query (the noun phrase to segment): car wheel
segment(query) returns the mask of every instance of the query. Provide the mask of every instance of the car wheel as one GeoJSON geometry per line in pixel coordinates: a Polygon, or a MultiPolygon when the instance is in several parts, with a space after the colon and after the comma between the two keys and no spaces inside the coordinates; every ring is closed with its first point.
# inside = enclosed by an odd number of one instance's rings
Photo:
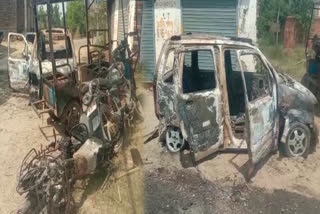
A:
{"type": "Polygon", "coordinates": [[[311,133],[309,128],[305,125],[301,123],[297,123],[293,124],[288,133],[286,143],[284,146],[284,150],[287,156],[290,157],[305,157],[308,155],[310,146],[311,137],[311,133]]]}
{"type": "Polygon", "coordinates": [[[180,151],[184,148],[185,142],[183,138],[182,134],[179,128],[170,126],[171,127],[167,127],[166,134],[166,144],[169,151],[175,153],[180,151]]]}

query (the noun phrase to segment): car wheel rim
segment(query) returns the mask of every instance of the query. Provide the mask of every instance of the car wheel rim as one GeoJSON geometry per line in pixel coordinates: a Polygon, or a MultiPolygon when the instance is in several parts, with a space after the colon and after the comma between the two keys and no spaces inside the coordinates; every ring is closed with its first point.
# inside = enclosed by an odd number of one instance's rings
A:
{"type": "Polygon", "coordinates": [[[291,131],[291,132],[288,139],[288,143],[289,151],[292,155],[296,157],[300,156],[304,154],[307,148],[307,138],[304,129],[298,127],[291,131]]]}
{"type": "Polygon", "coordinates": [[[168,127],[168,129],[166,133],[166,142],[168,149],[172,152],[177,152],[181,150],[183,148],[184,142],[182,135],[179,130],[178,128],[168,127]]]}

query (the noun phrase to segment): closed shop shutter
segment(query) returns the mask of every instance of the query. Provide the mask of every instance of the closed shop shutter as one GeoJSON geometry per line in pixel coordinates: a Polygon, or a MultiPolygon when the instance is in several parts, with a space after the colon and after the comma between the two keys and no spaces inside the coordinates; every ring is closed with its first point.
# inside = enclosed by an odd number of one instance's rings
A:
{"type": "MultiPolygon", "coordinates": [[[[201,33],[214,35],[225,36],[237,36],[237,0],[182,0],[182,13],[183,29],[184,33],[201,33]]],[[[205,63],[211,61],[207,58],[211,55],[203,56],[205,55],[199,55],[199,62],[205,69],[209,69],[209,64],[207,65],[205,63]]]]}
{"type": "Polygon", "coordinates": [[[155,45],[154,24],[154,0],[144,0],[143,2],[142,19],[141,42],[140,54],[144,72],[143,75],[144,81],[149,82],[153,81],[153,77],[155,69],[155,45]]]}
{"type": "Polygon", "coordinates": [[[119,15],[118,22],[118,42],[119,42],[124,39],[124,33],[128,33],[128,25],[129,7],[129,0],[118,0],[119,2],[119,8],[118,17],[119,15]],[[122,8],[122,4],[123,6],[123,11],[122,8]],[[125,27],[122,26],[124,25],[125,27]]]}
{"type": "Polygon", "coordinates": [[[218,35],[223,36],[237,36],[237,0],[182,0],[182,10],[183,28],[185,33],[189,32],[206,33],[218,35]]]}

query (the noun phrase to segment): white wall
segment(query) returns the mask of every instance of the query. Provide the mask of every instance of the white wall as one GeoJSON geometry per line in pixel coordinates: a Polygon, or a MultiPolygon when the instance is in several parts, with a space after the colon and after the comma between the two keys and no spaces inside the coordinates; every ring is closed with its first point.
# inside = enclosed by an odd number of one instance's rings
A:
{"type": "Polygon", "coordinates": [[[155,32],[156,54],[156,58],[157,60],[160,53],[161,49],[161,48],[165,40],[169,38],[174,35],[181,34],[182,29],[180,28],[182,27],[181,20],[181,5],[180,0],[158,0],[156,1],[155,2],[154,9],[155,22],[154,24],[155,28],[155,32]]]}
{"type": "Polygon", "coordinates": [[[257,14],[257,0],[237,0],[239,1],[238,10],[238,36],[241,37],[250,38],[255,42],[257,42],[257,30],[256,26],[257,14]]]}
{"type": "MultiPolygon", "coordinates": [[[[128,16],[129,14],[128,21],[128,29],[127,31],[128,33],[136,31],[135,30],[135,19],[136,5],[136,1],[134,0],[130,0],[129,3],[129,12],[128,16]]],[[[132,48],[133,42],[133,37],[130,37],[129,36],[128,41],[130,48],[132,48]]]]}
{"type": "MultiPolygon", "coordinates": [[[[112,40],[119,40],[118,39],[118,25],[121,12],[120,0],[115,0],[112,5],[111,17],[112,16],[113,17],[111,25],[112,25],[112,40]]],[[[136,0],[129,0],[129,12],[128,14],[124,14],[128,16],[128,29],[126,29],[126,33],[133,32],[135,28],[135,20],[136,4],[136,0]]],[[[133,38],[129,36],[128,41],[128,42],[131,48],[133,43],[133,38]]],[[[113,43],[113,49],[115,49],[116,48],[118,43],[115,41],[113,43]]]]}

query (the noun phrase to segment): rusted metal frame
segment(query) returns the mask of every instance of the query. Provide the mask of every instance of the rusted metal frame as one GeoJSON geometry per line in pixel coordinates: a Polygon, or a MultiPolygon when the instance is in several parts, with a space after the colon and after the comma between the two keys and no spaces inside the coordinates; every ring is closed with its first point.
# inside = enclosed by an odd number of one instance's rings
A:
{"type": "MultiPolygon", "coordinates": [[[[34,4],[34,8],[32,9],[34,9],[35,25],[35,30],[37,39],[36,48],[34,49],[38,49],[38,43],[40,40],[39,35],[40,37],[39,31],[40,33],[38,19],[37,6],[38,5],[34,4]]],[[[39,99],[41,99],[43,94],[42,85],[42,78],[43,80],[42,73],[43,75],[42,68],[42,63],[41,63],[42,61],[40,57],[38,52],[36,52],[37,58],[39,62],[39,70],[40,78],[39,87],[40,91],[39,95],[39,99]]]]}
{"type": "Polygon", "coordinates": [[[83,45],[79,47],[78,52],[78,63],[81,64],[81,59],[80,55],[81,53],[81,49],[86,47],[89,45],[83,45]]]}
{"type": "MultiPolygon", "coordinates": [[[[94,32],[107,32],[108,33],[109,32],[109,28],[107,29],[92,29],[88,30],[88,32],[89,40],[91,37],[91,33],[94,32]]],[[[108,43],[105,45],[109,45],[110,44],[108,40],[108,43]]],[[[90,46],[95,47],[95,46],[90,44],[90,46]]],[[[99,46],[102,48],[104,48],[104,46],[99,46]]]]}
{"type": "Polygon", "coordinates": [[[39,5],[47,4],[49,2],[51,4],[58,3],[67,2],[76,1],[74,0],[35,0],[34,2],[36,6],[39,5]]]}
{"type": "MultiPolygon", "coordinates": [[[[222,95],[221,99],[223,107],[222,109],[223,115],[223,122],[226,128],[226,130],[224,130],[224,134],[226,134],[229,136],[229,140],[233,145],[234,143],[233,136],[230,118],[229,99],[228,96],[229,98],[227,87],[226,73],[225,66],[224,53],[225,49],[220,44],[219,47],[219,64],[220,68],[218,72],[219,72],[219,77],[221,77],[220,83],[220,87],[222,95]]],[[[224,141],[223,145],[224,149],[228,148],[228,141],[224,139],[224,141]]]]}
{"type": "Polygon", "coordinates": [[[95,1],[96,0],[92,0],[92,1],[88,7],[88,11],[89,10],[95,1]]]}
{"type": "Polygon", "coordinates": [[[41,115],[41,114],[48,113],[54,109],[49,108],[38,111],[38,108],[35,106],[39,104],[44,104],[45,106],[45,100],[40,100],[34,103],[31,103],[31,106],[35,112],[39,119],[41,115]]]}
{"type": "Polygon", "coordinates": [[[52,69],[54,85],[55,85],[56,81],[56,62],[54,56],[53,42],[52,31],[52,5],[50,4],[50,0],[47,0],[47,6],[48,24],[48,29],[49,39],[50,57],[52,65],[52,69]]]}
{"type": "Polygon", "coordinates": [[[112,9],[111,4],[113,3],[109,0],[106,1],[107,7],[107,17],[108,33],[108,38],[109,50],[109,54],[108,58],[109,58],[108,60],[111,65],[112,63],[112,49],[111,45],[112,47],[111,36],[111,30],[108,29],[111,29],[111,19],[112,9]]]}
{"type": "Polygon", "coordinates": [[[240,60],[240,58],[241,50],[238,50],[237,53],[237,60],[238,60],[241,72],[241,78],[243,83],[245,102],[245,125],[246,129],[245,136],[248,149],[249,159],[252,159],[253,154],[250,148],[252,142],[251,141],[251,132],[250,127],[249,110],[248,108],[249,102],[247,89],[246,82],[244,74],[244,69],[242,64],[240,60]]]}
{"type": "Polygon", "coordinates": [[[89,48],[90,43],[89,32],[89,19],[88,14],[89,10],[88,5],[88,0],[84,0],[85,2],[86,18],[86,27],[87,33],[86,31],[87,41],[87,50],[88,64],[91,64],[91,61],[89,56],[90,52],[90,46],[89,48]]]}
{"type": "Polygon", "coordinates": [[[50,87],[54,87],[54,85],[48,80],[47,79],[45,76],[43,79],[43,82],[50,86],[50,87]]]}
{"type": "MultiPolygon", "coordinates": [[[[95,45],[83,45],[79,47],[78,52],[78,61],[80,65],[81,63],[81,59],[80,55],[81,53],[81,49],[89,46],[90,47],[95,47],[107,50],[107,48],[103,46],[95,45]]],[[[90,55],[91,57],[91,53],[96,52],[100,53],[100,51],[97,50],[89,52],[89,56],[87,56],[91,58],[90,55]]]]}
{"type": "MultiPolygon", "coordinates": [[[[78,61],[80,65],[81,63],[81,56],[80,58],[81,53],[81,49],[89,46],[89,48],[91,47],[95,47],[103,49],[108,50],[107,46],[96,45],[86,44],[87,45],[83,45],[79,47],[78,52],[78,61]]],[[[90,53],[93,53],[89,51],[89,53],[88,57],[90,57],[90,53]]],[[[95,31],[101,31],[99,30],[92,30],[95,31]]],[[[107,45],[109,46],[110,42],[109,44],[109,41],[107,45]]],[[[106,31],[108,31],[107,28],[106,31]]],[[[92,31],[91,29],[90,32],[92,31]]],[[[105,30],[100,30],[103,31],[105,30]]],[[[89,61],[91,61],[90,59],[89,61]]]]}
{"type": "Polygon", "coordinates": [[[62,10],[63,18],[64,30],[65,42],[66,52],[67,58],[66,56],[67,62],[68,65],[69,63],[69,53],[67,39],[67,31],[66,22],[65,11],[65,7],[64,2],[60,3],[62,4],[62,10]]]}

